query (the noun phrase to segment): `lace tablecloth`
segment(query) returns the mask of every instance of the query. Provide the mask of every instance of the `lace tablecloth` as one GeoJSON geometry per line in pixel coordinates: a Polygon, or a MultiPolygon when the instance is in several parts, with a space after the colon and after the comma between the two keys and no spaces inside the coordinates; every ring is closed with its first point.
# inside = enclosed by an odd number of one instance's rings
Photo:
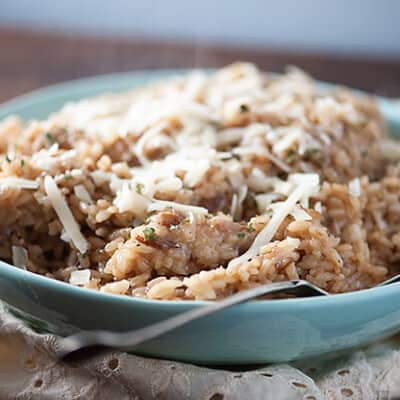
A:
{"type": "Polygon", "coordinates": [[[237,368],[233,371],[200,367],[182,363],[151,359],[114,351],[103,352],[71,362],[58,361],[54,353],[57,336],[37,334],[3,310],[0,314],[0,399],[94,399],[98,400],[107,399],[123,400],[128,399],[160,399],[231,400],[235,399],[307,400],[338,399],[353,400],[389,400],[400,399],[400,335],[341,357],[332,357],[287,364],[271,365],[255,369],[237,368]]]}

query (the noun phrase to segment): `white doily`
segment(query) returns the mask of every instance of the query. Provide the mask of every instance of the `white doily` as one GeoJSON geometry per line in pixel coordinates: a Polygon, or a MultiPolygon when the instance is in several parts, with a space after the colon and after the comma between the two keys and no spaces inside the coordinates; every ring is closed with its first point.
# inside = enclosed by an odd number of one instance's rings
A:
{"type": "Polygon", "coordinates": [[[162,399],[229,400],[258,399],[275,400],[390,400],[400,399],[400,336],[385,341],[345,356],[298,362],[291,365],[286,364],[272,365],[250,370],[238,368],[234,371],[205,368],[177,362],[149,359],[119,352],[108,351],[68,363],[57,360],[54,354],[55,335],[38,335],[21,322],[3,311],[0,315],[0,399],[6,400],[11,399],[83,399],[94,400],[113,399],[117,400],[134,399],[162,399]]]}

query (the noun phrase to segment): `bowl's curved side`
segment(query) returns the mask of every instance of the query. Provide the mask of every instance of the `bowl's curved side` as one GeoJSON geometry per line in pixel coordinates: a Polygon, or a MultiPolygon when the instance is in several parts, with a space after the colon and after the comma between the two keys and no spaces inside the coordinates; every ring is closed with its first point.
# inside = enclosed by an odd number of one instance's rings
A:
{"type": "MultiPolygon", "coordinates": [[[[157,357],[212,364],[245,363],[259,363],[294,360],[360,345],[388,335],[400,329],[400,285],[395,284],[390,287],[369,290],[358,293],[317,298],[251,302],[233,307],[189,324],[133,349],[137,353],[157,357]]],[[[141,300],[123,296],[109,295],[76,287],[24,271],[0,262],[0,285],[1,297],[15,313],[37,328],[63,335],[82,329],[101,329],[123,331],[140,328],[190,309],[201,306],[205,302],[168,302],[141,300]]]]}
{"type": "Polygon", "coordinates": [[[26,94],[22,95],[0,104],[0,118],[4,118],[11,114],[16,114],[25,120],[46,118],[52,113],[58,110],[66,103],[106,93],[113,93],[130,90],[167,77],[179,76],[188,72],[188,70],[172,69],[167,69],[163,70],[147,70],[101,75],[69,81],[53,85],[38,89],[26,94]]]}
{"type": "MultiPolygon", "coordinates": [[[[259,363],[277,361],[285,361],[313,356],[325,352],[353,347],[390,334],[400,329],[400,284],[389,287],[324,298],[250,302],[194,322],[136,348],[135,352],[147,355],[194,362],[221,364],[236,363],[259,363]]],[[[105,329],[121,331],[139,328],[205,303],[198,302],[155,302],[102,294],[78,288],[21,270],[0,262],[0,296],[13,311],[38,328],[60,334],[67,334],[79,329],[105,329]]],[[[181,70],[136,72],[91,78],[53,86],[21,97],[0,106],[0,118],[16,113],[27,119],[35,117],[41,118],[58,109],[66,102],[105,92],[126,90],[153,80],[183,72],[181,70]]],[[[400,133],[400,115],[392,102],[382,99],[378,99],[391,129],[396,133],[400,133]]]]}

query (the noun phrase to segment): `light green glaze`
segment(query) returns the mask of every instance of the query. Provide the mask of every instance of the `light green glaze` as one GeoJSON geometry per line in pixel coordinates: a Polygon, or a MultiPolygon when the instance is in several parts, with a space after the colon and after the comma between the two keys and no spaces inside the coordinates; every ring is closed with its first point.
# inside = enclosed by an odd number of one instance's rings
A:
{"type": "MultiPolygon", "coordinates": [[[[192,323],[134,349],[136,353],[157,357],[212,364],[249,364],[293,360],[361,345],[386,336],[400,330],[400,283],[395,285],[328,297],[249,302],[192,323]]],[[[79,288],[24,271],[0,261],[0,296],[10,309],[38,329],[66,335],[78,329],[105,329],[121,331],[138,328],[206,303],[193,301],[181,302],[176,301],[168,302],[144,300],[101,293],[79,288]]],[[[171,75],[175,75],[184,71],[155,71],[151,72],[135,72],[91,78],[53,86],[18,98],[0,106],[0,118],[13,114],[19,114],[25,119],[42,118],[61,107],[65,102],[109,91],[120,91],[171,75]]],[[[393,133],[397,135],[400,131],[400,114],[389,100],[379,99],[384,114],[393,133]]]]}

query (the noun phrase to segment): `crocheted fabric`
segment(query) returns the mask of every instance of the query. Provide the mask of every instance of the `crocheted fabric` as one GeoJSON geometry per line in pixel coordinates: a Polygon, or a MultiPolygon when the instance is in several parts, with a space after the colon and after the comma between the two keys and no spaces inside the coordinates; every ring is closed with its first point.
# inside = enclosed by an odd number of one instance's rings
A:
{"type": "Polygon", "coordinates": [[[0,315],[0,398],[5,400],[12,399],[111,399],[160,399],[231,400],[235,399],[308,400],[389,400],[400,399],[400,335],[349,354],[287,364],[270,365],[251,369],[238,367],[234,370],[213,369],[176,362],[151,359],[115,351],[98,352],[69,362],[57,360],[54,350],[57,337],[53,335],[43,335],[36,333],[12,316],[3,311],[0,315]]]}

